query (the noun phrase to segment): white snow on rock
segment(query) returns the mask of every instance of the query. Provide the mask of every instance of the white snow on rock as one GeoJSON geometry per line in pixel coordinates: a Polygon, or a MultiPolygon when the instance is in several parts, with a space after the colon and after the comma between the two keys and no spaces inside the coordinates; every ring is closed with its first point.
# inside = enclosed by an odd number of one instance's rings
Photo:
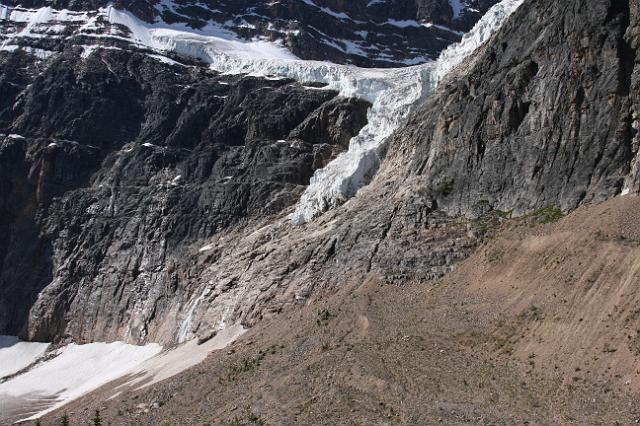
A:
{"type": "Polygon", "coordinates": [[[410,68],[391,70],[366,70],[356,69],[353,73],[358,83],[354,85],[343,73],[337,81],[328,81],[341,90],[343,95],[359,97],[370,101],[373,105],[368,114],[368,123],[357,136],[352,139],[348,151],[340,155],[324,168],[316,171],[291,218],[294,223],[301,224],[309,221],[322,212],[343,202],[356,194],[359,189],[371,180],[380,163],[380,153],[387,139],[407,118],[411,105],[433,93],[441,80],[495,34],[510,15],[522,4],[524,0],[504,0],[491,8],[469,33],[464,35],[462,41],[447,48],[435,62],[410,68]],[[361,90],[354,90],[352,86],[357,86],[361,90]]]}
{"type": "Polygon", "coordinates": [[[112,24],[117,24],[125,26],[131,31],[131,38],[136,44],[162,52],[175,52],[200,59],[207,59],[201,57],[203,52],[199,52],[199,46],[205,43],[217,51],[226,53],[255,58],[290,59],[297,58],[283,47],[275,43],[262,40],[245,41],[238,39],[234,33],[217,24],[211,23],[199,30],[192,29],[183,24],[168,24],[161,22],[150,24],[142,21],[127,11],[118,10],[110,6],[99,11],[112,24]],[[194,49],[190,49],[189,45],[194,45],[194,49]]]}
{"type": "Polygon", "coordinates": [[[436,85],[443,77],[463,62],[500,30],[503,24],[511,14],[517,10],[524,0],[503,0],[488,10],[485,14],[468,33],[465,33],[460,43],[453,44],[443,51],[434,65],[430,78],[432,85],[436,85]]]}
{"type": "Polygon", "coordinates": [[[179,344],[187,341],[193,336],[191,332],[191,328],[193,320],[193,316],[196,309],[200,303],[210,292],[209,288],[205,287],[202,293],[190,303],[187,313],[180,327],[177,339],[179,344]]]}
{"type": "Polygon", "coordinates": [[[202,362],[212,351],[223,349],[239,338],[247,330],[240,324],[235,324],[218,331],[216,335],[211,339],[204,343],[199,345],[196,340],[191,340],[171,350],[163,352],[139,365],[136,369],[136,373],[130,381],[114,390],[116,392],[125,387],[131,387],[138,389],[146,387],[171,377],[185,370],[202,362]]]}
{"type": "MultiPolygon", "coordinates": [[[[48,7],[33,9],[0,5],[0,20],[7,20],[23,26],[14,32],[2,34],[4,40],[0,45],[0,50],[10,51],[19,48],[15,41],[20,38],[60,38],[68,26],[74,28],[74,34],[98,40],[108,38],[121,40],[130,42],[134,45],[151,49],[159,52],[176,50],[172,44],[199,43],[205,41],[216,45],[217,50],[263,58],[296,58],[289,51],[276,43],[258,39],[249,41],[242,41],[236,33],[217,23],[211,23],[200,29],[193,29],[184,24],[168,24],[161,21],[154,23],[146,23],[127,11],[119,10],[110,6],[93,11],[75,12],[64,9],[58,10],[48,7]],[[117,25],[128,27],[130,34],[124,33],[118,29],[117,25]]],[[[47,58],[40,51],[36,51],[42,59],[47,58]]],[[[11,31],[11,27],[7,27],[7,31],[11,31]]],[[[197,58],[197,55],[188,55],[197,58]]]]}
{"type": "Polygon", "coordinates": [[[0,412],[5,412],[3,405],[4,401],[12,401],[23,398],[25,403],[24,408],[28,410],[30,400],[35,399],[45,399],[51,402],[45,407],[39,406],[36,412],[25,412],[25,419],[38,417],[98,388],[105,384],[132,372],[134,368],[160,352],[162,347],[156,344],[151,344],[144,346],[134,346],[119,342],[113,343],[94,343],[82,345],[70,344],[58,350],[56,357],[35,366],[27,372],[14,377],[0,384],[0,412]],[[33,398],[34,394],[39,397],[33,398]]]}
{"type": "Polygon", "coordinates": [[[456,19],[460,17],[464,7],[461,2],[461,0],[449,0],[449,3],[453,11],[453,18],[456,19]]]}
{"type": "Polygon", "coordinates": [[[239,323],[219,330],[211,339],[201,344],[191,340],[182,345],[163,351],[160,345],[135,346],[120,342],[110,343],[70,344],[52,352],[53,358],[41,358],[50,344],[23,342],[14,337],[0,335],[0,379],[16,373],[26,367],[33,365],[28,371],[0,382],[0,422],[36,419],[60,407],[99,388],[112,397],[122,392],[125,388],[140,389],[171,377],[203,361],[212,351],[225,348],[247,331],[239,323]],[[113,382],[120,379],[117,385],[113,382]]]}
{"type": "Polygon", "coordinates": [[[13,336],[0,336],[0,379],[12,375],[34,363],[38,358],[44,354],[49,346],[49,343],[24,342],[13,336]]]}

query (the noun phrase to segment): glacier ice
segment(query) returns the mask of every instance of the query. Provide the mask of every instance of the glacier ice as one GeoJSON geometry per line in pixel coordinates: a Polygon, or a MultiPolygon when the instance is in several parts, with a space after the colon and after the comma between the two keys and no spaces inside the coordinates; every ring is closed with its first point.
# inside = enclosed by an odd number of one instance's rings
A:
{"type": "MultiPolygon", "coordinates": [[[[355,196],[358,190],[369,182],[377,171],[387,139],[407,118],[413,104],[431,94],[446,75],[459,65],[501,28],[502,24],[525,0],[503,0],[490,9],[461,41],[444,50],[436,61],[411,67],[394,69],[368,69],[319,61],[300,60],[278,43],[257,39],[246,41],[241,40],[228,30],[216,24],[211,24],[197,31],[182,24],[167,24],[162,21],[150,24],[140,20],[130,13],[110,6],[99,10],[96,14],[58,11],[48,8],[34,10],[0,7],[0,17],[28,23],[19,36],[38,37],[31,29],[45,22],[51,23],[86,20],[80,31],[87,37],[108,37],[123,38],[139,46],[153,51],[152,57],[161,60],[161,55],[169,53],[196,58],[205,62],[213,69],[223,73],[263,76],[284,76],[303,82],[325,83],[328,89],[337,90],[344,97],[355,97],[369,101],[372,105],[368,112],[368,123],[351,141],[348,149],[325,167],[316,171],[291,217],[293,222],[299,224],[307,222],[326,210],[355,196]],[[110,23],[122,25],[130,29],[130,34],[125,36],[112,29],[110,34],[96,34],[93,30],[99,21],[98,16],[110,23]]],[[[7,37],[1,48],[8,49],[12,39],[7,37]]]]}
{"type": "Polygon", "coordinates": [[[522,4],[524,0],[504,0],[491,8],[469,33],[465,34],[460,43],[455,44],[444,50],[435,62],[408,68],[391,70],[375,70],[351,69],[351,73],[341,73],[340,78],[333,77],[332,87],[339,89],[343,95],[360,97],[373,103],[368,115],[368,123],[357,136],[352,139],[348,150],[322,169],[316,171],[308,187],[291,216],[293,222],[299,224],[305,223],[324,211],[355,195],[357,191],[371,180],[381,161],[380,155],[388,138],[407,118],[411,105],[433,93],[440,81],[498,31],[509,16],[522,4]],[[353,90],[352,78],[356,78],[359,90],[353,90]]]}

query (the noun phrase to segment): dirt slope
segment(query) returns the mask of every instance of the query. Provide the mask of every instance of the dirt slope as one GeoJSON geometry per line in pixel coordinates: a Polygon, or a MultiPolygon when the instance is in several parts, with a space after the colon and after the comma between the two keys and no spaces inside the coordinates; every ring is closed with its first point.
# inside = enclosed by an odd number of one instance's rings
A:
{"type": "MultiPolygon", "coordinates": [[[[122,425],[293,424],[350,424],[373,425],[402,424],[636,424],[640,418],[640,263],[640,197],[623,197],[595,206],[585,206],[555,223],[539,224],[555,218],[547,214],[507,222],[501,232],[445,278],[433,284],[384,285],[375,275],[363,282],[346,281],[337,294],[325,295],[300,311],[273,318],[252,329],[229,350],[218,351],[200,365],[175,378],[136,393],[126,393],[104,402],[98,392],[68,407],[72,424],[86,424],[96,407],[100,409],[104,424],[122,425]]],[[[57,424],[62,413],[57,412],[42,424],[57,424]]]]}

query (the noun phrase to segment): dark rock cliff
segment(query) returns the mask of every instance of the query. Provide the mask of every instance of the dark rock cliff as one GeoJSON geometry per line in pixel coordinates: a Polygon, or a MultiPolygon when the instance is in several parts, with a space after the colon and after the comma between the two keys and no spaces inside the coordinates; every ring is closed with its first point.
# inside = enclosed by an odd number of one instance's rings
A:
{"type": "Polygon", "coordinates": [[[415,113],[411,123],[401,139],[415,144],[406,181],[424,185],[432,194],[438,206],[453,214],[475,214],[494,209],[519,213],[546,206],[557,206],[566,212],[585,202],[599,202],[619,194],[625,189],[638,189],[638,176],[630,176],[638,146],[637,131],[633,122],[640,105],[632,85],[637,83],[639,73],[637,45],[637,3],[617,0],[593,0],[586,8],[583,1],[566,1],[560,6],[548,1],[532,0],[524,3],[503,29],[502,35],[487,47],[468,70],[459,72],[441,87],[440,95],[432,98],[415,113]]]}
{"type": "Polygon", "coordinates": [[[197,67],[169,65],[141,54],[99,49],[85,60],[74,47],[46,63],[35,63],[21,51],[1,56],[0,92],[5,93],[0,119],[3,124],[0,148],[0,228],[4,237],[0,250],[0,330],[14,334],[27,329],[27,315],[34,302],[37,307],[28,325],[29,337],[48,341],[62,336],[70,316],[80,321],[91,314],[111,320],[112,337],[122,333],[117,326],[135,305],[134,297],[159,292],[168,299],[179,281],[168,265],[179,261],[181,250],[249,217],[271,215],[294,203],[314,172],[341,151],[366,122],[367,103],[338,97],[335,92],[305,87],[290,80],[243,77],[223,77],[197,67]],[[103,297],[119,306],[107,314],[94,298],[100,287],[103,297]],[[90,299],[78,298],[84,289],[90,299]]]}
{"type": "Polygon", "coordinates": [[[389,283],[400,284],[409,280],[425,282],[449,272],[456,263],[467,256],[505,213],[531,213],[533,217],[542,217],[558,208],[569,210],[580,204],[617,196],[625,189],[637,193],[636,162],[638,135],[633,117],[637,117],[638,51],[638,6],[613,0],[593,0],[586,9],[580,0],[561,4],[550,0],[527,0],[487,46],[459,69],[423,104],[415,107],[410,122],[394,136],[382,166],[373,182],[347,203],[297,230],[280,221],[254,232],[229,235],[236,242],[235,250],[226,250],[226,241],[212,240],[209,251],[199,254],[211,263],[201,276],[204,280],[224,277],[224,281],[214,282],[194,322],[194,329],[203,328],[223,315],[219,307],[241,294],[243,303],[234,303],[233,317],[250,324],[341,285],[345,280],[359,282],[369,274],[381,276],[389,283]]]}
{"type": "Polygon", "coordinates": [[[22,330],[31,338],[117,339],[174,342],[179,328],[201,335],[238,320],[248,326],[344,283],[376,273],[395,285],[410,280],[427,281],[446,273],[472,252],[495,219],[512,210],[517,214],[551,206],[569,210],[582,203],[612,198],[625,190],[638,192],[640,10],[636,3],[617,0],[566,1],[526,0],[492,41],[446,80],[432,97],[414,108],[410,121],[393,137],[381,168],[373,182],[350,201],[302,227],[292,226],[286,217],[314,169],[326,163],[364,123],[366,105],[284,80],[222,77],[197,68],[165,65],[139,54],[100,50],[84,61],[73,55],[24,67],[22,53],[5,54],[0,91],[13,97],[0,99],[2,131],[23,136],[4,136],[1,152],[0,228],[11,236],[3,247],[1,295],[4,331],[22,330]],[[327,144],[317,136],[330,134],[327,144]]]}

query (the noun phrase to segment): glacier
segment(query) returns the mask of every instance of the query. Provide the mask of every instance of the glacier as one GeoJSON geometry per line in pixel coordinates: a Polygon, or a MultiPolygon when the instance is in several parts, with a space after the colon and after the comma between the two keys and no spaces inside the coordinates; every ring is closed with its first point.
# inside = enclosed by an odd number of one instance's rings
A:
{"type": "Polygon", "coordinates": [[[137,19],[125,12],[117,12],[116,16],[119,23],[134,28],[139,40],[147,40],[147,45],[161,51],[198,58],[208,63],[211,69],[228,74],[246,74],[256,76],[284,76],[302,82],[324,83],[328,89],[337,90],[341,96],[360,98],[373,104],[368,112],[368,123],[350,142],[349,148],[325,167],[316,171],[290,218],[296,224],[306,223],[328,209],[343,203],[355,195],[359,189],[369,183],[379,168],[386,141],[406,120],[413,104],[433,93],[442,79],[469,57],[498,31],[509,16],[522,4],[524,0],[504,0],[491,8],[478,22],[471,31],[464,35],[460,43],[452,45],[443,51],[436,61],[411,67],[391,69],[370,69],[319,61],[300,60],[287,53],[284,48],[264,41],[250,42],[229,41],[210,36],[198,36],[180,31],[151,29],[130,22],[137,19]]]}
{"type": "MultiPolygon", "coordinates": [[[[525,0],[504,0],[491,8],[463,38],[460,43],[452,45],[443,51],[436,61],[404,68],[386,69],[363,68],[320,61],[301,60],[278,43],[259,39],[246,41],[238,38],[230,31],[217,24],[210,24],[198,31],[183,24],[149,23],[142,21],[129,12],[109,6],[93,12],[71,12],[67,10],[11,8],[0,5],[0,18],[28,24],[16,34],[7,34],[0,50],[16,49],[15,40],[20,37],[42,37],[39,26],[46,25],[57,28],[72,24],[80,25],[76,33],[94,39],[113,38],[127,41],[140,48],[150,50],[149,57],[174,64],[166,55],[184,56],[204,61],[212,70],[229,74],[245,74],[264,77],[277,76],[291,78],[303,83],[323,83],[329,89],[338,91],[341,96],[360,98],[373,104],[368,112],[368,123],[350,142],[348,149],[323,168],[316,171],[290,218],[294,224],[305,224],[326,210],[343,203],[357,194],[358,190],[370,182],[380,166],[386,141],[406,120],[413,104],[431,95],[444,77],[468,58],[500,29],[505,21],[525,0]],[[110,25],[101,32],[97,31],[104,21],[110,25]],[[126,27],[130,33],[123,33],[117,26],[126,27]]],[[[85,47],[85,57],[93,51],[92,47],[85,47]]],[[[41,58],[46,59],[46,52],[38,52],[41,58]]],[[[51,36],[51,31],[46,29],[47,36],[51,36]]]]}

